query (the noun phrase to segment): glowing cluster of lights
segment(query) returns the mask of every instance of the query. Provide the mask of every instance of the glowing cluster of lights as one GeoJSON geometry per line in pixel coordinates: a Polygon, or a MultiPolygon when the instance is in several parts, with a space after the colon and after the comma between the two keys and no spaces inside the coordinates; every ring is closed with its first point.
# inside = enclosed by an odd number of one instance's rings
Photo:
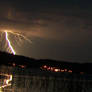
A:
{"type": "Polygon", "coordinates": [[[41,69],[54,72],[67,72],[72,73],[72,70],[64,69],[60,69],[56,67],[52,67],[45,65],[41,67],[41,69]]]}
{"type": "Polygon", "coordinates": [[[0,89],[3,88],[10,86],[11,86],[12,76],[13,75],[4,74],[0,74],[1,76],[5,76],[6,78],[4,80],[3,85],[0,85],[0,89]]]}
{"type": "Polygon", "coordinates": [[[23,65],[18,65],[14,63],[13,63],[9,65],[13,65],[11,66],[16,67],[25,68],[27,66],[23,65]]]}

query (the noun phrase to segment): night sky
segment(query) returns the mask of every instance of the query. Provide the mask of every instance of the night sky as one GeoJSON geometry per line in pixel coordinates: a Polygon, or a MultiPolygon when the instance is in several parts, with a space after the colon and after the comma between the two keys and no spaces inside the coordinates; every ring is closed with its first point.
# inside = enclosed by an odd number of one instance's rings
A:
{"type": "MultiPolygon", "coordinates": [[[[14,0],[8,1],[2,0],[4,1],[0,1],[0,28],[1,30],[5,29],[14,31],[15,32],[19,32],[22,34],[23,34],[29,38],[32,42],[32,44],[29,43],[25,41],[23,43],[19,43],[22,45],[20,46],[12,41],[12,44],[17,54],[39,59],[46,59],[65,60],[75,62],[81,62],[79,63],[86,62],[91,62],[92,64],[92,2],[88,0],[24,0],[26,1],[20,0],[14,0]]],[[[13,40],[13,36],[9,36],[11,37],[9,38],[13,40]]]]}

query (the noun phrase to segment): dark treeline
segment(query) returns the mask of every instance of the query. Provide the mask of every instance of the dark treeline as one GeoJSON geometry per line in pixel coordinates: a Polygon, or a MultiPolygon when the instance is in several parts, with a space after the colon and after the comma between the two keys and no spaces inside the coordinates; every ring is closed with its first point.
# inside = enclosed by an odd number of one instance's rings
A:
{"type": "Polygon", "coordinates": [[[15,55],[9,54],[5,52],[1,52],[0,50],[0,65],[10,65],[14,64],[19,65],[23,65],[27,67],[25,68],[39,68],[44,65],[51,66],[52,67],[56,67],[61,69],[65,69],[65,68],[69,70],[69,69],[73,71],[73,73],[78,73],[82,72],[90,74],[92,74],[92,70],[91,72],[92,68],[92,63],[75,63],[64,61],[49,60],[47,59],[38,59],[40,60],[35,59],[22,56],[15,55]]]}

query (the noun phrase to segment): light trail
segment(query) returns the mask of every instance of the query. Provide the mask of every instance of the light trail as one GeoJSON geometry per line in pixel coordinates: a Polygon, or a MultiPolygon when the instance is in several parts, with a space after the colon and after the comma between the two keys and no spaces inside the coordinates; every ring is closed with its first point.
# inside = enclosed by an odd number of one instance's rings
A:
{"type": "Polygon", "coordinates": [[[16,53],[12,46],[10,41],[8,37],[8,33],[9,32],[5,31],[5,37],[9,47],[12,53],[15,55],[16,53]]]}

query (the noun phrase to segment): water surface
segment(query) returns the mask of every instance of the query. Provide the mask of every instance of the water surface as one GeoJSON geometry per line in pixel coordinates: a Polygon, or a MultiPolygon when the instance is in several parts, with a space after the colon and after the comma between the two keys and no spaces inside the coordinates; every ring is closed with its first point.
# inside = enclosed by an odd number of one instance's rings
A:
{"type": "Polygon", "coordinates": [[[27,69],[15,67],[3,66],[1,66],[0,69],[0,92],[92,92],[92,77],[91,75],[87,75],[83,74],[83,75],[78,74],[80,75],[65,73],[57,73],[59,72],[53,73],[49,71],[43,71],[39,69],[27,69]]]}

